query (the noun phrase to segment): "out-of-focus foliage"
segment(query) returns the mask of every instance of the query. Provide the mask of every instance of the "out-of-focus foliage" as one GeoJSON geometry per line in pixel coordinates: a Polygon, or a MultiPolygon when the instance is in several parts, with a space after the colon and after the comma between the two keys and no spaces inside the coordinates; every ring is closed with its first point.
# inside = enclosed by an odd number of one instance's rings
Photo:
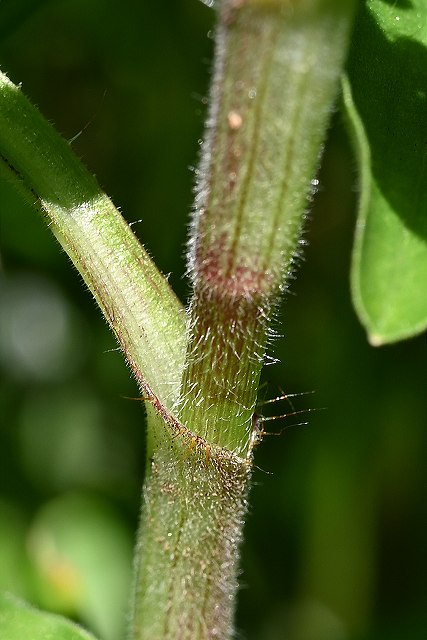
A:
{"type": "MultiPolygon", "coordinates": [[[[356,173],[339,115],[335,116],[306,238],[309,243],[295,283],[276,324],[285,337],[274,341],[270,352],[284,363],[266,368],[266,397],[279,395],[278,384],[290,392],[316,390],[316,394],[293,399],[296,408],[327,407],[309,415],[310,426],[290,429],[279,438],[267,437],[257,451],[256,464],[274,475],[255,472],[244,552],[237,626],[247,640],[412,640],[424,637],[426,625],[425,603],[426,471],[425,466],[427,410],[425,395],[427,349],[424,337],[378,350],[370,347],[350,305],[349,265],[354,223],[356,173]]],[[[67,587],[61,603],[49,587],[43,561],[43,537],[33,534],[49,524],[48,545],[64,561],[63,551],[51,539],[70,522],[70,532],[102,529],[107,518],[114,523],[104,543],[106,550],[115,536],[121,552],[114,562],[123,583],[117,600],[124,600],[130,567],[128,552],[137,522],[144,461],[144,425],[141,404],[128,399],[138,392],[99,313],[69,262],[38,215],[3,183],[0,187],[0,588],[12,591],[39,606],[70,612],[101,636],[104,631],[96,614],[101,601],[110,608],[109,582],[103,579],[104,560],[92,559],[89,532],[81,549],[67,550],[65,576],[83,575],[87,584],[106,583],[89,612],[77,609],[76,591],[67,587]]],[[[192,181],[188,167],[195,165],[202,129],[212,40],[206,35],[213,27],[213,12],[197,0],[177,0],[171,3],[100,0],[63,0],[43,4],[0,41],[0,64],[68,139],[130,222],[143,220],[134,227],[183,300],[186,295],[183,257],[192,181]]],[[[277,415],[291,411],[284,401],[259,408],[277,415]]],[[[290,420],[264,423],[278,432],[290,420]]],[[[115,624],[124,628],[125,612],[117,611],[115,624]]]]}
{"type": "Polygon", "coordinates": [[[8,34],[15,29],[25,20],[42,4],[48,0],[3,0],[0,5],[0,38],[4,38],[8,34]]]}
{"type": "Polygon", "coordinates": [[[0,626],[3,637],[12,640],[20,640],[25,637],[31,637],[32,640],[94,640],[93,636],[69,621],[57,615],[41,612],[27,605],[12,597],[8,596],[0,595],[0,626]]]}
{"type": "Polygon", "coordinates": [[[427,328],[427,299],[423,292],[427,274],[427,11],[425,0],[414,0],[403,2],[386,2],[382,0],[369,0],[358,17],[349,59],[349,76],[353,90],[354,102],[346,95],[347,109],[357,140],[362,163],[361,172],[362,195],[355,244],[352,280],[355,306],[373,344],[382,344],[411,336],[427,328]]]}

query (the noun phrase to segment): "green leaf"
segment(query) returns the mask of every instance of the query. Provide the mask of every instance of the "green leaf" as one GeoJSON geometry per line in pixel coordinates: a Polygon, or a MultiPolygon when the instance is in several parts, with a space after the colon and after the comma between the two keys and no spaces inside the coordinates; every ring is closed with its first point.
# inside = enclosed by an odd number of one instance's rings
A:
{"type": "Polygon", "coordinates": [[[22,640],[27,637],[30,640],[95,640],[93,636],[73,623],[59,616],[39,611],[27,604],[19,600],[8,594],[0,594],[0,622],[1,636],[2,640],[22,640]]]}
{"type": "Polygon", "coordinates": [[[28,598],[33,595],[33,574],[31,566],[26,550],[26,523],[24,514],[15,503],[6,501],[0,498],[0,593],[4,590],[10,590],[22,597],[28,598]]]}
{"type": "Polygon", "coordinates": [[[28,547],[30,556],[39,579],[39,602],[44,608],[75,616],[106,640],[116,640],[125,634],[127,603],[131,581],[133,539],[116,512],[101,500],[84,494],[72,493],[58,497],[43,506],[38,513],[28,533],[28,547]]]}
{"type": "Polygon", "coordinates": [[[382,0],[369,0],[358,15],[348,67],[352,91],[345,85],[344,101],[361,168],[361,194],[352,268],[352,284],[354,303],[359,316],[367,330],[371,343],[376,345],[407,338],[427,328],[427,297],[424,292],[427,275],[427,7],[425,0],[402,0],[394,2],[382,0]]]}

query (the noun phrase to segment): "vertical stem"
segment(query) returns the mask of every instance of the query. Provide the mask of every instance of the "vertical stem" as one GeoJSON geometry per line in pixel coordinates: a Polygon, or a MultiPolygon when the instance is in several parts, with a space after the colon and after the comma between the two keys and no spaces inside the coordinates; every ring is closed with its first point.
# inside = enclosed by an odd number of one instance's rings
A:
{"type": "Polygon", "coordinates": [[[198,180],[189,256],[194,293],[191,308],[191,325],[193,329],[181,395],[180,419],[208,440],[245,455],[250,447],[253,414],[259,378],[268,336],[269,319],[298,257],[300,233],[318,162],[346,50],[354,2],[350,0],[225,0],[221,5],[217,37],[215,70],[211,94],[211,105],[198,180]]]}
{"type": "Polygon", "coordinates": [[[183,434],[178,438],[165,434],[163,441],[159,442],[151,461],[149,472],[145,482],[142,520],[137,551],[138,566],[131,636],[134,640],[178,640],[213,639],[224,640],[231,637],[237,587],[238,551],[246,509],[246,499],[251,463],[216,447],[210,447],[200,441],[195,443],[183,434]]]}
{"type": "Polygon", "coordinates": [[[207,131],[200,167],[189,254],[189,268],[192,280],[191,333],[180,397],[173,414],[156,402],[149,409],[151,444],[138,549],[132,640],[227,640],[233,636],[233,613],[237,587],[238,554],[245,514],[254,440],[252,419],[271,315],[298,253],[299,236],[346,50],[353,5],[352,0],[224,0],[220,3],[215,66],[207,131]]]}

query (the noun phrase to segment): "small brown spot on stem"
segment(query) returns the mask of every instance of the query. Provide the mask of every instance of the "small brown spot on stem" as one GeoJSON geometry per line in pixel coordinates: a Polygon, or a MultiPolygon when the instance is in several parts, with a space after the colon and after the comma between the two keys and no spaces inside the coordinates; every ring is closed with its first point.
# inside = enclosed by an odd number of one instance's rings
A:
{"type": "Polygon", "coordinates": [[[227,116],[229,128],[232,130],[239,130],[242,125],[243,121],[241,116],[238,112],[234,111],[230,111],[227,116]]]}

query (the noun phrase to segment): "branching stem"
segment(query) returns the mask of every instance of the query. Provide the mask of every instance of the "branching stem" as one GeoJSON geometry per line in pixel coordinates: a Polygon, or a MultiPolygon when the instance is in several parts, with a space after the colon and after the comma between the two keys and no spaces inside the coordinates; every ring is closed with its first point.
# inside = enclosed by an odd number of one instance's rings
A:
{"type": "Polygon", "coordinates": [[[0,74],[0,171],[43,209],[51,228],[88,285],[119,342],[147,400],[148,428],[148,470],[145,482],[143,511],[136,552],[135,589],[130,640],[228,640],[233,634],[233,614],[237,589],[238,551],[243,529],[254,442],[253,416],[260,373],[269,336],[270,321],[299,251],[299,238],[347,47],[355,0],[223,0],[219,2],[215,65],[208,122],[198,177],[189,254],[189,271],[194,289],[188,319],[171,290],[116,209],[60,137],[4,74],[0,74]]]}

